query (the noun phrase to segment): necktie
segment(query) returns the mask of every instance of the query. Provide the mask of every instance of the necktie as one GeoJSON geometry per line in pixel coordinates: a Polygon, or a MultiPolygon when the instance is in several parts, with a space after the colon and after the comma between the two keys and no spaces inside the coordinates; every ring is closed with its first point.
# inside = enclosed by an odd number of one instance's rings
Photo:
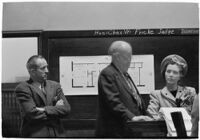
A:
{"type": "Polygon", "coordinates": [[[142,106],[141,100],[138,94],[137,93],[136,87],[135,87],[128,74],[127,73],[125,74],[126,80],[130,88],[135,99],[136,100],[139,107],[143,107],[142,106]]]}
{"type": "Polygon", "coordinates": [[[46,90],[45,92],[44,84],[41,84],[41,90],[45,97],[46,97],[46,90]]]}

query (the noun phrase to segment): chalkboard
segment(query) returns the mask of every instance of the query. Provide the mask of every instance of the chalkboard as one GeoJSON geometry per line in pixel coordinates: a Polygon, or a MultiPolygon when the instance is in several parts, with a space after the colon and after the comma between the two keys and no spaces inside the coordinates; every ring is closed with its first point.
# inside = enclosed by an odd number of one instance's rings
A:
{"type": "Polygon", "coordinates": [[[160,73],[160,63],[164,57],[170,54],[177,54],[185,58],[188,63],[189,67],[188,72],[185,78],[183,79],[181,84],[189,86],[195,87],[198,93],[198,80],[199,74],[198,76],[199,68],[198,66],[199,62],[199,33],[198,29],[127,29],[125,30],[102,30],[80,31],[44,31],[43,34],[41,54],[45,56],[49,64],[50,76],[49,78],[53,80],[60,81],[59,76],[59,56],[90,56],[107,55],[107,51],[111,43],[116,40],[123,40],[129,42],[132,46],[133,51],[133,55],[142,55],[149,54],[154,55],[155,83],[155,89],[159,89],[163,87],[165,83],[160,73]]]}

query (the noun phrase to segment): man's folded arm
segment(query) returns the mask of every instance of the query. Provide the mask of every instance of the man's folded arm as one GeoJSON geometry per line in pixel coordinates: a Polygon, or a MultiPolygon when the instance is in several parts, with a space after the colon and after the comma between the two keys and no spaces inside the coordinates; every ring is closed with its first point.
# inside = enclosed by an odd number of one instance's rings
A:
{"type": "Polygon", "coordinates": [[[19,87],[17,89],[16,87],[15,93],[17,100],[19,103],[21,110],[22,108],[23,113],[25,113],[30,119],[43,120],[47,119],[47,114],[46,116],[45,112],[38,110],[34,102],[32,97],[31,97],[29,89],[26,89],[19,87]]]}
{"type": "Polygon", "coordinates": [[[55,106],[46,106],[44,107],[45,109],[45,113],[48,114],[46,115],[50,117],[57,116],[62,117],[67,115],[69,114],[71,109],[70,105],[66,99],[66,97],[65,97],[60,85],[61,84],[57,84],[56,91],[57,100],[55,106]]]}

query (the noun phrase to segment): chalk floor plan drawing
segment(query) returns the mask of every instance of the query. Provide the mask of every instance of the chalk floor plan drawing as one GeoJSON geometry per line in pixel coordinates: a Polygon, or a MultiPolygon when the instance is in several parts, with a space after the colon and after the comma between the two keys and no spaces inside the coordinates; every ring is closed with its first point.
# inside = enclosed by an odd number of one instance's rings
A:
{"type": "MultiPolygon", "coordinates": [[[[111,57],[106,55],[103,55],[99,56],[61,56],[59,60],[60,68],[60,82],[64,91],[65,95],[97,95],[98,90],[97,89],[98,77],[102,69],[103,69],[108,65],[109,65],[111,61],[111,57]]],[[[141,94],[147,94],[155,88],[154,81],[155,83],[154,76],[154,56],[152,55],[133,55],[132,58],[131,64],[129,68],[128,72],[134,81],[138,89],[141,94]]]]}

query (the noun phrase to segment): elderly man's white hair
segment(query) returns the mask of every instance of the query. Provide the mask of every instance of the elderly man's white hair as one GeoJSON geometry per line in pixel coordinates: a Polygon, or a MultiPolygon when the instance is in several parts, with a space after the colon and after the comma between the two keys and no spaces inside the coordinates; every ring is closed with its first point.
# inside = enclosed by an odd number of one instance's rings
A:
{"type": "Polygon", "coordinates": [[[131,49],[131,45],[128,43],[124,41],[114,41],[109,48],[108,53],[110,55],[112,55],[116,53],[119,53],[128,49],[131,49]]]}

